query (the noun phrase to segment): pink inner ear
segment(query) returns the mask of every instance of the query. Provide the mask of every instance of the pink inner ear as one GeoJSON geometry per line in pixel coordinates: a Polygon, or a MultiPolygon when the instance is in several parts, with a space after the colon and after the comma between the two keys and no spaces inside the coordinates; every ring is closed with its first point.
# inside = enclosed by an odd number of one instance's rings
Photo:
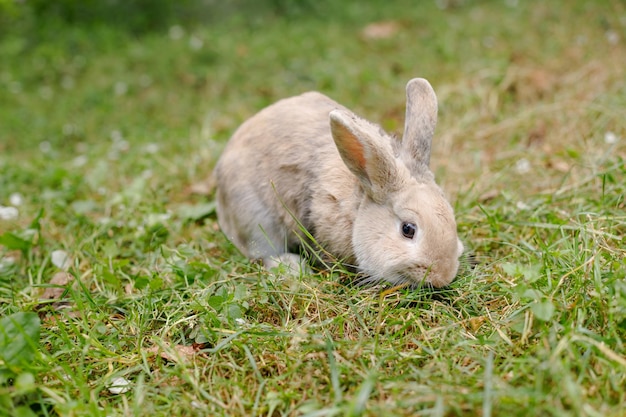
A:
{"type": "Polygon", "coordinates": [[[366,161],[365,159],[363,146],[353,133],[342,124],[338,123],[332,123],[332,128],[336,143],[341,147],[340,151],[345,159],[349,159],[355,166],[358,170],[365,174],[366,161]]]}

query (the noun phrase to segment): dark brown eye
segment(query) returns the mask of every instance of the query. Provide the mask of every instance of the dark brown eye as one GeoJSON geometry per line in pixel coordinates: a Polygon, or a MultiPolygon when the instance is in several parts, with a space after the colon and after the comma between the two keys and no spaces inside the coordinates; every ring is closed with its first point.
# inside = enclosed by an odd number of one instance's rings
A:
{"type": "Polygon", "coordinates": [[[409,239],[412,239],[415,235],[417,228],[416,224],[405,222],[403,223],[402,224],[401,229],[403,236],[409,239]]]}

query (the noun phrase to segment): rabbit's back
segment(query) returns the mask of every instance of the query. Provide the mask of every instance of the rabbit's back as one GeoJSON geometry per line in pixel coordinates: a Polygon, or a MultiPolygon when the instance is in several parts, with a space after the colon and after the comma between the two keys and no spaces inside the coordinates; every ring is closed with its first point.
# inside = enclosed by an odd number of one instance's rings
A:
{"type": "Polygon", "coordinates": [[[252,258],[262,258],[292,250],[300,244],[300,238],[293,232],[300,229],[299,221],[309,232],[314,229],[312,210],[312,195],[319,192],[320,175],[326,175],[336,167],[344,170],[330,132],[329,121],[330,110],[344,107],[318,92],[309,92],[298,96],[282,100],[264,109],[248,120],[235,132],[221,156],[215,171],[218,189],[217,197],[219,226],[245,255],[252,258]]]}

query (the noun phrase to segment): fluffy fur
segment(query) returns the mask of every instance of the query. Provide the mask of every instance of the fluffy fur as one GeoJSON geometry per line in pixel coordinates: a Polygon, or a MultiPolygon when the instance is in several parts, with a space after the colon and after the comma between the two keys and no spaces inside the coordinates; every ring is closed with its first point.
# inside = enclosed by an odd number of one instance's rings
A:
{"type": "Polygon", "coordinates": [[[282,262],[292,266],[301,263],[298,254],[303,237],[300,226],[304,226],[325,251],[362,271],[370,282],[386,281],[395,284],[445,286],[453,280],[457,272],[463,247],[457,236],[453,211],[428,168],[431,142],[437,119],[437,103],[434,91],[425,79],[412,79],[407,85],[407,105],[404,135],[401,141],[388,135],[379,127],[358,117],[342,106],[320,93],[310,92],[280,101],[264,109],[244,123],[233,135],[216,166],[218,220],[222,231],[250,259],[262,259],[267,268],[282,262]],[[405,224],[416,225],[414,236],[409,237],[402,231],[405,224]]]}

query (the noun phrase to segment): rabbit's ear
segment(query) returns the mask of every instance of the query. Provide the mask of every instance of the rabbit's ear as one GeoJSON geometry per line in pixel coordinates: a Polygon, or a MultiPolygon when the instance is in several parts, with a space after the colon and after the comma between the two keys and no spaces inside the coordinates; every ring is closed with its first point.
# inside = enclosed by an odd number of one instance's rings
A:
{"type": "Polygon", "coordinates": [[[397,170],[390,144],[381,137],[381,133],[376,127],[344,110],[332,110],[330,114],[330,123],[332,135],[341,157],[347,167],[360,181],[367,193],[375,200],[380,200],[388,193],[398,188],[398,177],[397,170]]]}
{"type": "Polygon", "coordinates": [[[405,127],[402,142],[402,147],[401,158],[414,174],[423,171],[423,168],[428,168],[430,159],[431,143],[437,121],[437,114],[438,108],[436,95],[430,84],[427,80],[420,78],[416,78],[409,81],[406,87],[406,96],[407,100],[406,107],[405,127]]]}

